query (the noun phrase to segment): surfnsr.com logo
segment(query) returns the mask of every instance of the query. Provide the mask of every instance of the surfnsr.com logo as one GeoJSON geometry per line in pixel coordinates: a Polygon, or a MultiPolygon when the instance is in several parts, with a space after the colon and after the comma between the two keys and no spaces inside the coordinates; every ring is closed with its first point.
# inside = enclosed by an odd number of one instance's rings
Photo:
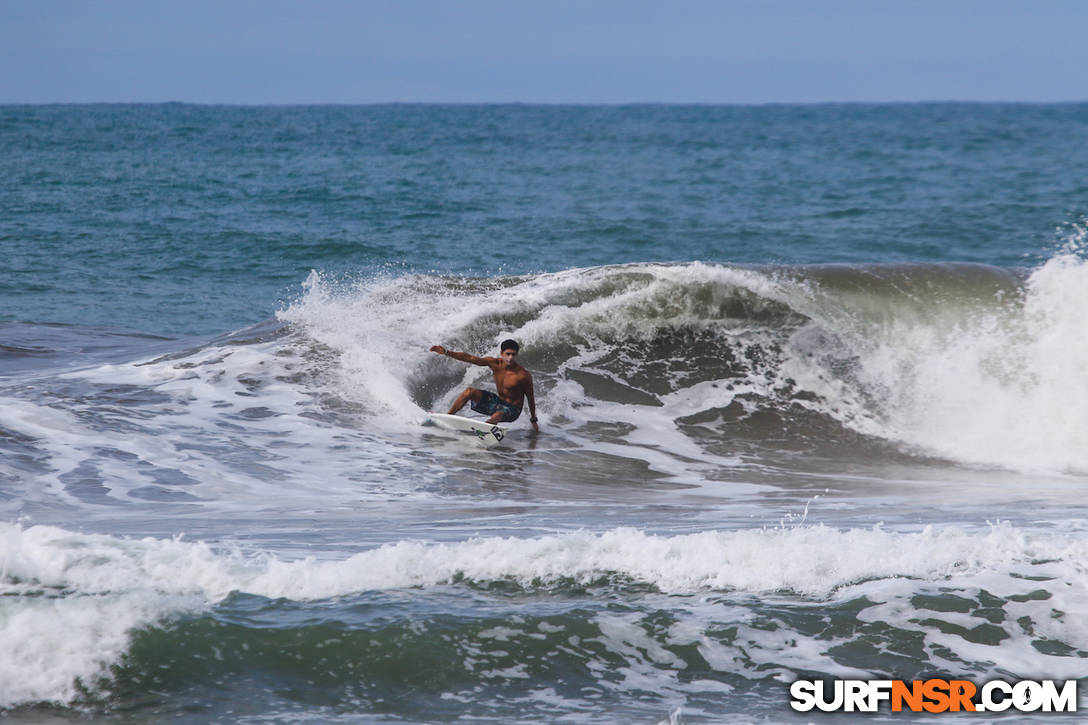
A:
{"type": "Polygon", "coordinates": [[[1010,709],[1022,712],[1077,712],[1077,680],[1068,680],[1059,688],[1054,680],[1007,682],[991,681],[978,686],[967,680],[928,679],[911,681],[895,680],[837,680],[826,683],[820,680],[798,680],[790,686],[791,706],[795,711],[806,712],[816,709],[827,712],[876,712],[887,702],[892,712],[1002,712],[1010,709]]]}

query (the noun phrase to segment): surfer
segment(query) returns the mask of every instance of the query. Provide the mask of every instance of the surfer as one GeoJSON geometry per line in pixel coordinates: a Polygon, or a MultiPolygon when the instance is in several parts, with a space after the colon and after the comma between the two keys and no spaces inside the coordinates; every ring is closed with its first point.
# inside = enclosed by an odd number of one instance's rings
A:
{"type": "Polygon", "coordinates": [[[466,353],[447,350],[441,345],[432,346],[429,351],[471,364],[489,367],[493,374],[498,394],[492,392],[471,387],[465,389],[454,402],[448,411],[450,415],[456,414],[469,400],[473,410],[489,417],[487,423],[494,425],[501,422],[512,422],[520,416],[524,401],[528,401],[531,423],[534,430],[538,430],[533,383],[531,373],[517,362],[519,344],[510,338],[500,344],[500,357],[479,357],[466,353]]]}

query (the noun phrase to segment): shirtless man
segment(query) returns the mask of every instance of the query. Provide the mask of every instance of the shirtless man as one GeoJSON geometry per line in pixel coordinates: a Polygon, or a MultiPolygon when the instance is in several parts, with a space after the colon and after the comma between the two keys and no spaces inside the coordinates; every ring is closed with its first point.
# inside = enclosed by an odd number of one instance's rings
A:
{"type": "Polygon", "coordinates": [[[449,414],[455,414],[470,400],[473,411],[489,416],[487,423],[492,425],[502,422],[512,422],[520,416],[524,400],[528,400],[531,424],[534,430],[538,431],[533,382],[529,371],[517,363],[519,344],[509,339],[502,342],[500,348],[500,357],[478,357],[462,352],[449,351],[440,345],[431,346],[430,351],[464,362],[489,367],[493,374],[498,394],[470,387],[465,389],[449,408],[449,414]]]}

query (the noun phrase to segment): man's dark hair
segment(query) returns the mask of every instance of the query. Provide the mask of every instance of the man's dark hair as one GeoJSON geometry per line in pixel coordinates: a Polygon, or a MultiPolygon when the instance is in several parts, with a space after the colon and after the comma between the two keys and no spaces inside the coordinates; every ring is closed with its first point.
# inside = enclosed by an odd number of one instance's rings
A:
{"type": "Polygon", "coordinates": [[[518,343],[512,339],[507,339],[502,342],[500,346],[500,352],[504,351],[508,349],[513,349],[515,353],[519,352],[520,347],[518,343]]]}

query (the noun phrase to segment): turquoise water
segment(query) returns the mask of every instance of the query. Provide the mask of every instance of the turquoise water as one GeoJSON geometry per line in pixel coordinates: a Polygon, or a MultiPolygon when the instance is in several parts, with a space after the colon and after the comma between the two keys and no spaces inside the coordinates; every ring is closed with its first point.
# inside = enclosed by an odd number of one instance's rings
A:
{"type": "Polygon", "coordinates": [[[1088,261],[1088,105],[923,104],[784,106],[374,106],[370,107],[0,106],[0,611],[0,713],[14,722],[284,722],[691,723],[808,721],[788,708],[788,683],[800,678],[1060,679],[1088,676],[1088,508],[1088,261]],[[542,433],[519,420],[495,449],[426,425],[428,411],[444,410],[466,385],[491,386],[486,371],[428,353],[433,344],[490,356],[505,337],[517,338],[536,385],[542,433]]]}
{"type": "Polygon", "coordinates": [[[7,180],[0,202],[7,271],[2,281],[6,319],[119,326],[156,334],[211,334],[259,322],[292,297],[311,269],[352,276],[383,271],[494,275],[633,262],[694,260],[749,264],[795,264],[964,261],[1007,266],[1034,266],[1053,254],[1061,228],[1084,218],[1088,172],[1088,105],[942,105],[724,107],[406,106],[245,108],[190,106],[8,106],[0,110],[0,171],[7,180]]]}

